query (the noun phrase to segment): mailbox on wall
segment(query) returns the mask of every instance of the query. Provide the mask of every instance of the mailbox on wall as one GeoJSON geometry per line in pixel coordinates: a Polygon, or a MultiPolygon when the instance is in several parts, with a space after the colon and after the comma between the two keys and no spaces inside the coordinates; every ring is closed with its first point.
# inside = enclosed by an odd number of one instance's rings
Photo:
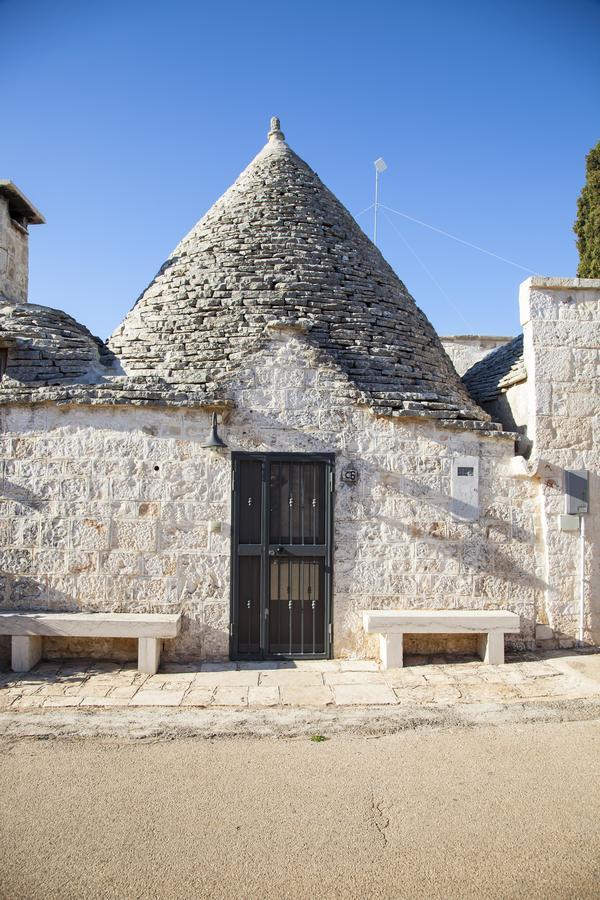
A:
{"type": "Polygon", "coordinates": [[[567,515],[579,515],[588,513],[589,509],[589,479],[587,470],[565,470],[565,511],[567,515]]]}

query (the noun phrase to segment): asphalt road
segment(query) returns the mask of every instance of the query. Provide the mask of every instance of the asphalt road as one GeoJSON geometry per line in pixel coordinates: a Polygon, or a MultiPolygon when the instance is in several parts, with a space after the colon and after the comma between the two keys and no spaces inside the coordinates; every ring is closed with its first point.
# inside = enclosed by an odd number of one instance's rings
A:
{"type": "Polygon", "coordinates": [[[600,725],[599,721],[434,730],[426,728],[378,738],[339,736],[318,744],[309,740],[224,738],[142,742],[89,738],[78,740],[0,739],[0,898],[30,898],[310,898],[564,898],[600,897],[600,725]]]}

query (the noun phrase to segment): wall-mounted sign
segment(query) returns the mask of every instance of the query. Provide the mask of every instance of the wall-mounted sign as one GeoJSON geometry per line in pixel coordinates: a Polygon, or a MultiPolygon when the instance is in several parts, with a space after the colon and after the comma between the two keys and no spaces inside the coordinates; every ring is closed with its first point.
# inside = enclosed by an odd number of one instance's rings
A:
{"type": "Polygon", "coordinates": [[[359,474],[357,468],[350,466],[342,471],[342,481],[347,484],[355,484],[358,482],[359,474]]]}
{"type": "Polygon", "coordinates": [[[458,521],[473,522],[479,520],[479,461],[478,457],[466,455],[452,458],[451,483],[451,501],[450,510],[454,519],[458,521]]]}

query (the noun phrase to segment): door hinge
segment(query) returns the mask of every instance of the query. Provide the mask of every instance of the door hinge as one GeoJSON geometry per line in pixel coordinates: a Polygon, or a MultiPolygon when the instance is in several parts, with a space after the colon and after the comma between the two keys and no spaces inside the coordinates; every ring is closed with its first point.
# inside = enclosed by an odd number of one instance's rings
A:
{"type": "Polygon", "coordinates": [[[332,638],[332,623],[329,623],[328,627],[328,631],[329,641],[331,644],[332,638]]]}
{"type": "Polygon", "coordinates": [[[330,493],[333,493],[335,489],[334,472],[332,468],[329,472],[329,487],[330,493]]]}
{"type": "Polygon", "coordinates": [[[232,468],[231,477],[231,491],[235,493],[236,487],[235,470],[233,469],[232,468]]]}
{"type": "Polygon", "coordinates": [[[230,637],[233,637],[234,631],[234,626],[233,622],[231,622],[229,628],[229,633],[230,637]]]}

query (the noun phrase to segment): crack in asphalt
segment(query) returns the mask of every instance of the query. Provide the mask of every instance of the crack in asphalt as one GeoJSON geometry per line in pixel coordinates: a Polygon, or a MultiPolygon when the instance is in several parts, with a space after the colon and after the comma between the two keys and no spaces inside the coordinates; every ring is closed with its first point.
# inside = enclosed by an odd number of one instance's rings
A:
{"type": "Polygon", "coordinates": [[[386,830],[389,826],[390,822],[389,816],[385,815],[384,808],[385,804],[383,799],[375,800],[375,795],[373,787],[371,787],[370,806],[370,818],[378,833],[381,837],[383,842],[383,847],[387,846],[388,842],[386,830]]]}

